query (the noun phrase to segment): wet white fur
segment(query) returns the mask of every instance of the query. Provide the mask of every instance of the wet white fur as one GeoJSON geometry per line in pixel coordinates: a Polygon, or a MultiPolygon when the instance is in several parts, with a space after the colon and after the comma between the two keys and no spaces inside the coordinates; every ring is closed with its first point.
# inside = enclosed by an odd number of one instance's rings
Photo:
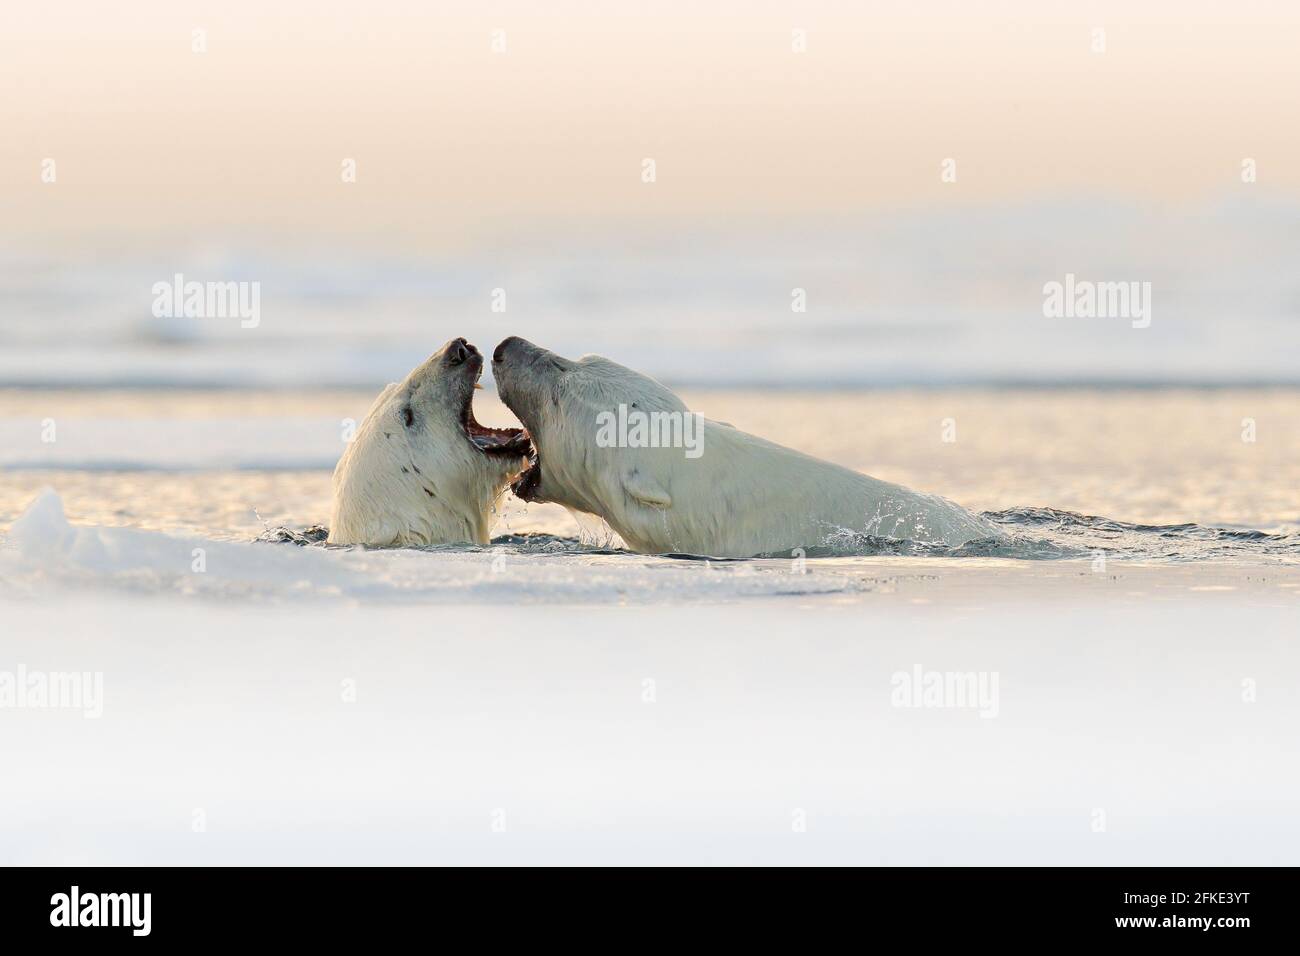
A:
{"type": "Polygon", "coordinates": [[[509,478],[525,465],[523,457],[486,455],[470,445],[459,420],[462,390],[474,384],[462,365],[453,370],[444,366],[441,351],[399,383],[388,385],[376,400],[337,464],[333,477],[333,506],[328,542],[377,546],[423,546],[448,543],[488,544],[494,506],[503,495],[509,478]],[[409,428],[405,425],[403,408],[411,407],[415,423],[409,428]]]}
{"type": "Polygon", "coordinates": [[[692,460],[679,448],[601,448],[597,442],[597,415],[625,404],[645,412],[689,412],[682,400],[657,381],[597,355],[571,362],[540,349],[497,369],[499,388],[527,426],[540,452],[542,478],[533,497],[603,517],[633,550],[645,553],[677,552],[740,558],[845,543],[856,533],[954,546],[976,539],[1002,537],[992,525],[944,498],[914,492],[750,435],[726,424],[704,419],[703,454],[692,460]]]}

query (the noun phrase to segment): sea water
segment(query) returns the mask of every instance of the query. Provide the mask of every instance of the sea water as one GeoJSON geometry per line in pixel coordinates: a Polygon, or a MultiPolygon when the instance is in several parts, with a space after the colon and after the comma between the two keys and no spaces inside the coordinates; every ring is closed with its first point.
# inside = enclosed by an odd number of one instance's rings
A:
{"type": "MultiPolygon", "coordinates": [[[[872,589],[870,571],[907,574],[938,567],[941,581],[996,572],[1010,583],[1072,567],[1102,578],[1124,565],[1194,566],[1198,573],[1244,577],[1268,570],[1279,587],[1300,575],[1300,392],[1292,390],[987,389],[811,391],[686,390],[691,408],[803,451],[917,490],[943,495],[990,519],[1006,537],[950,548],[836,533],[800,555],[771,555],[747,561],[648,557],[628,553],[604,522],[553,506],[503,500],[490,549],[447,547],[405,552],[323,549],[318,556],[274,545],[329,522],[331,471],[352,423],[363,417],[372,396],[360,391],[11,390],[0,394],[0,528],[8,529],[44,490],[49,499],[5,551],[7,587],[20,588],[60,577],[56,553],[38,542],[77,530],[104,540],[79,554],[114,557],[76,570],[78,581],[131,582],[131,588],[231,593],[271,599],[333,592],[405,600],[497,600],[512,593],[533,601],[692,600],[764,595],[853,594],[872,589]],[[195,575],[188,553],[233,547],[229,558],[195,575]],[[238,570],[245,563],[258,569],[251,579],[238,570]]],[[[480,421],[503,425],[513,420],[488,389],[475,402],[480,421]]]]}

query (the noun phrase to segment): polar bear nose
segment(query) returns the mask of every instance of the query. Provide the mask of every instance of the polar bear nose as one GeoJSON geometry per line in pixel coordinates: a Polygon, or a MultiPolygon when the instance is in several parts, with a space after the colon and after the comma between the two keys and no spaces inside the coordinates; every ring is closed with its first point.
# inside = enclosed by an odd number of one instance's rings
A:
{"type": "Polygon", "coordinates": [[[466,361],[470,354],[472,348],[464,338],[458,338],[449,343],[447,354],[449,363],[453,365],[459,365],[466,361]]]}
{"type": "Polygon", "coordinates": [[[493,355],[493,361],[498,363],[503,360],[506,350],[515,343],[522,341],[518,336],[511,336],[500,342],[495,349],[493,355]]]}

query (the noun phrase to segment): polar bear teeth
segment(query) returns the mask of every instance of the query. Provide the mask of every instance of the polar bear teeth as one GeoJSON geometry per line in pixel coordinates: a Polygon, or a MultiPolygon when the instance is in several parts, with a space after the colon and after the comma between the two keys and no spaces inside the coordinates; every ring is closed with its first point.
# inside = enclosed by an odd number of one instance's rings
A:
{"type": "Polygon", "coordinates": [[[494,455],[506,455],[514,457],[521,457],[527,454],[530,448],[530,443],[514,429],[488,429],[484,428],[480,431],[470,433],[469,437],[472,444],[484,453],[494,455]]]}

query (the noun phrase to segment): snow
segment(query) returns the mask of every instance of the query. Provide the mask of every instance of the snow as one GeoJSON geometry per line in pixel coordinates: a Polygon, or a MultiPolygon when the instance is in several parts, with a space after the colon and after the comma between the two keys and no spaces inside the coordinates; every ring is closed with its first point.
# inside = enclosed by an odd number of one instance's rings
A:
{"type": "Polygon", "coordinates": [[[88,720],[80,710],[0,710],[5,779],[0,860],[22,864],[502,863],[1291,864],[1300,856],[1300,770],[1292,754],[1300,704],[1282,676],[1297,669],[1293,610],[1200,603],[1132,608],[1085,600],[1057,606],[1021,606],[1014,615],[952,606],[799,607],[799,602],[653,607],[388,606],[364,608],[305,602],[266,609],[223,603],[82,596],[57,602],[2,602],[6,634],[0,672],[17,668],[102,673],[102,717],[88,720]],[[988,720],[974,710],[894,707],[892,676],[922,668],[998,673],[998,716],[988,720]],[[1258,682],[1257,702],[1242,697],[1247,678],[1258,682]]]}
{"type": "Polygon", "coordinates": [[[1294,625],[1300,582],[1289,566],[1111,563],[1106,574],[1089,573],[1087,562],[898,558],[811,560],[801,576],[786,561],[699,562],[610,553],[531,551],[525,539],[480,550],[368,551],[246,542],[69,523],[60,496],[44,490],[13,524],[0,551],[0,675],[82,673],[102,689],[94,708],[0,707],[0,748],[6,755],[0,862],[24,864],[626,863],[1277,864],[1300,858],[1300,766],[1292,759],[1300,702],[1280,677],[1300,667],[1294,625]],[[995,707],[898,707],[894,679],[918,671],[995,676],[995,707]]]}
{"type": "Polygon", "coordinates": [[[526,545],[495,545],[487,549],[395,550],[342,549],[257,542],[232,542],[124,528],[73,526],[66,519],[61,498],[46,488],[10,528],[8,547],[0,552],[0,575],[12,592],[50,595],[76,586],[141,594],[183,595],[251,601],[357,600],[371,602],[493,603],[519,601],[547,603],[722,600],[745,597],[850,593],[859,587],[854,580],[841,576],[789,573],[789,562],[706,562],[626,555],[610,556],[582,551],[529,553],[526,545]]]}

